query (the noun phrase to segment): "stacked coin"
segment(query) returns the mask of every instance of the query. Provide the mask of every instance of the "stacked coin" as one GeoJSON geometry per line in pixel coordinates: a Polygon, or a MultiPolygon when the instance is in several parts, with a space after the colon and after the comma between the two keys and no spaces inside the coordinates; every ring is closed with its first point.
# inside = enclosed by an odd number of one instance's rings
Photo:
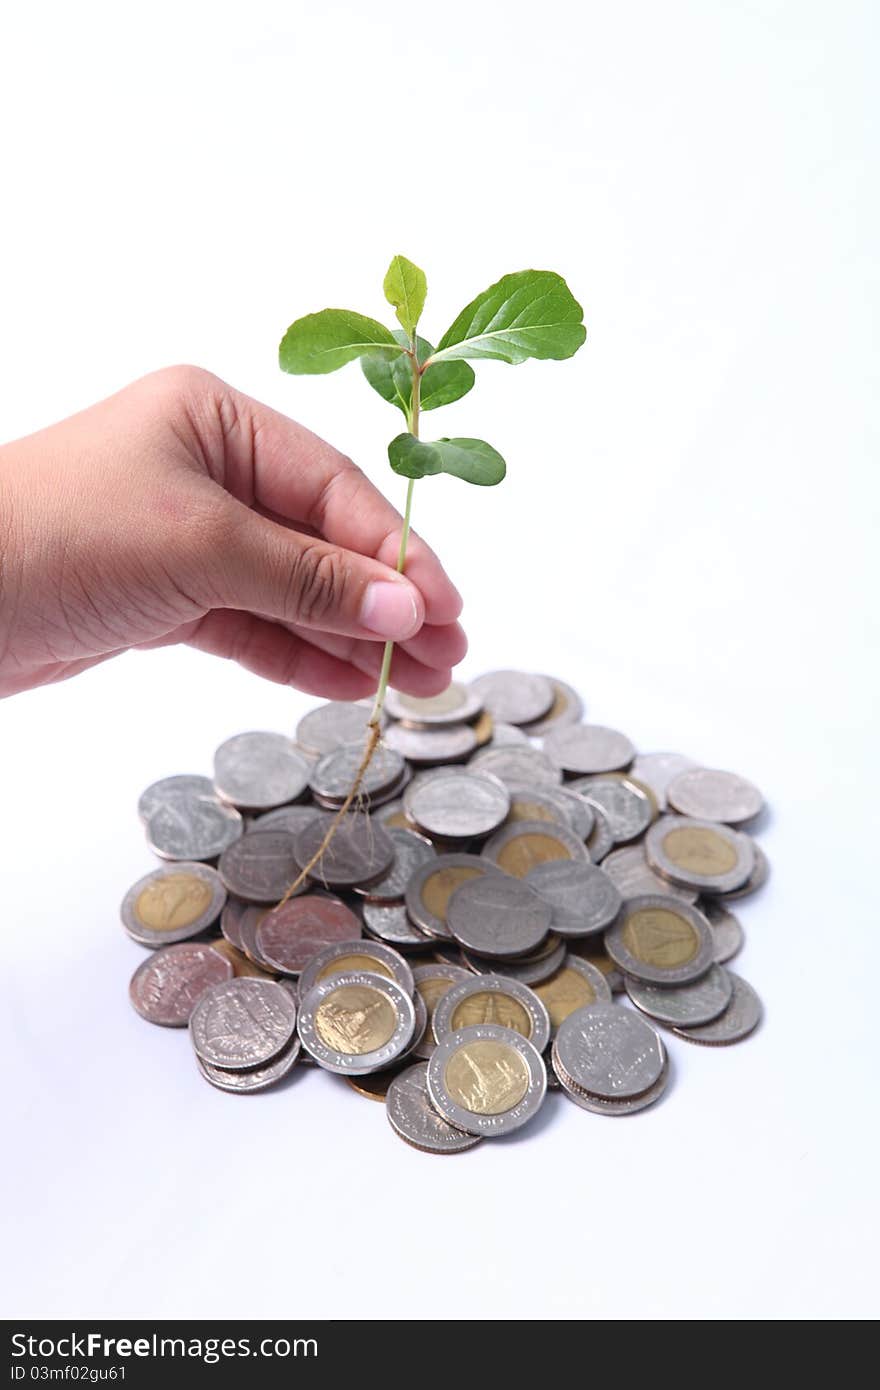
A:
{"type": "Polygon", "coordinates": [[[137,1012],[152,1023],[188,1027],[200,1072],[215,1088],[242,1093],[277,1085],[300,1061],[337,1074],[363,1096],[384,1101],[393,1131],[419,1150],[452,1154],[513,1131],[534,1118],[550,1087],[590,1112],[619,1116],[644,1109],[664,1094],[670,1075],[669,1055],[656,1026],[692,1043],[717,1046],[744,1039],[760,1022],[761,1004],[751,985],[724,965],[743,945],[742,927],[728,904],[764,884],[770,865],[748,830],[763,809],[761,793],[743,778],[670,753],[640,753],[620,731],[583,722],[583,704],[572,687],[554,677],[499,670],[425,700],[389,691],[382,740],[365,772],[356,805],[324,843],[363,760],[370,706],[329,701],[302,717],[294,739],[269,731],[236,735],[217,749],[213,778],[179,774],[152,784],[138,801],[149,845],[165,863],[134,883],[122,903],[122,921],[131,938],[151,952],[131,978],[130,995],[137,1012]],[[308,876],[291,896],[286,893],[303,868],[308,876]]]}

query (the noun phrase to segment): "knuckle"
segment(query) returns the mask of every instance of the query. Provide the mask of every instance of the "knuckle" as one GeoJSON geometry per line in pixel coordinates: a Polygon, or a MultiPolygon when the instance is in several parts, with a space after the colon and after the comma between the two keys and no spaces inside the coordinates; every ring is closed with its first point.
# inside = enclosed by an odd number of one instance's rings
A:
{"type": "Polygon", "coordinates": [[[367,481],[366,476],[348,455],[339,455],[334,461],[333,469],[312,505],[307,521],[320,531],[324,529],[329,509],[339,489],[343,489],[342,496],[347,499],[349,506],[356,507],[360,491],[367,481]]]}
{"type": "Polygon", "coordinates": [[[177,399],[188,400],[202,396],[218,384],[218,380],[208,371],[193,364],[176,364],[157,370],[144,379],[154,391],[177,399]]]}
{"type": "Polygon", "coordinates": [[[319,543],[310,544],[306,543],[299,548],[292,560],[288,582],[288,597],[294,613],[300,620],[309,624],[319,625],[342,606],[350,584],[349,567],[341,554],[319,543]]]}

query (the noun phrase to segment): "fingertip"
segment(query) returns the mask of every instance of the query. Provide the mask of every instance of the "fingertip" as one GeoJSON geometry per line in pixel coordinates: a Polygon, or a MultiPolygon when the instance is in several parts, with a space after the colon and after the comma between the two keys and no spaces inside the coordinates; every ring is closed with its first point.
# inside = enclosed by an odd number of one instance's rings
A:
{"type": "Polygon", "coordinates": [[[405,578],[390,580],[373,580],[367,586],[362,599],[359,614],[359,622],[367,632],[377,637],[395,641],[406,641],[419,631],[425,621],[425,605],[423,597],[417,587],[405,578]]]}

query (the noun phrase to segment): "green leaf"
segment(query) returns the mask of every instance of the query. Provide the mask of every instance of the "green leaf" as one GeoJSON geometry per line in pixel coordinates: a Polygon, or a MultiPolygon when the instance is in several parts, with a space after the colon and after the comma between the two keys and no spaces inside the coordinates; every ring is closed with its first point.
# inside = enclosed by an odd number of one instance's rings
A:
{"type": "Polygon", "coordinates": [[[386,299],[395,309],[398,320],[409,339],[413,336],[424,306],[427,292],[427,283],[425,273],[405,257],[398,255],[393,258],[385,277],[383,287],[386,299]]]}
{"type": "Polygon", "coordinates": [[[388,452],[392,470],[406,478],[419,478],[445,472],[477,485],[490,486],[499,483],[505,476],[506,466],[502,457],[485,441],[469,438],[445,438],[429,443],[418,440],[410,434],[404,432],[389,443],[388,452]]]}
{"type": "MultiPolygon", "coordinates": [[[[476,378],[473,370],[466,361],[445,361],[429,365],[421,378],[420,399],[420,407],[422,411],[428,411],[452,403],[467,394],[473,388],[476,378]]],[[[428,351],[424,356],[419,352],[420,361],[425,362],[433,350],[427,343],[428,351]]]]}
{"type": "Polygon", "coordinates": [[[279,362],[282,370],[296,374],[323,374],[336,370],[356,358],[375,353],[386,358],[398,355],[403,351],[389,328],[370,318],[348,310],[328,309],[299,319],[288,327],[279,347],[279,362]]]}
{"type": "MultiPolygon", "coordinates": [[[[425,411],[449,404],[463,397],[475,385],[475,376],[472,368],[465,361],[450,361],[430,366],[422,376],[420,392],[420,409],[425,411]]],[[[390,362],[375,356],[361,358],[361,367],[369,383],[385,400],[401,409],[406,419],[410,419],[412,386],[412,375],[410,359],[402,354],[390,362]]],[[[419,336],[416,340],[419,363],[424,363],[435,350],[426,339],[419,336]]],[[[393,334],[397,342],[404,346],[408,343],[407,335],[400,329],[393,334]]]]}
{"type": "Polygon", "coordinates": [[[463,358],[489,358],[517,364],[529,358],[562,359],[572,356],[585,340],[586,332],[582,322],[583,310],[571,294],[563,278],[550,271],[526,270],[505,276],[468,304],[444,335],[433,358],[434,362],[463,358]]]}

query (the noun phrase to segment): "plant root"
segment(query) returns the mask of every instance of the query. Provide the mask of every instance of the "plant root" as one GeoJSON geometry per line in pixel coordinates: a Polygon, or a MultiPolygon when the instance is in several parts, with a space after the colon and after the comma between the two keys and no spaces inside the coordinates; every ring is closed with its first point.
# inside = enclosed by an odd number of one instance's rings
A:
{"type": "Polygon", "coordinates": [[[336,813],[322,841],[317,850],[303,867],[277,904],[275,910],[283,907],[305,880],[315,866],[321,859],[335,836],[343,819],[356,799],[362,804],[361,786],[365,775],[380,742],[381,732],[378,718],[369,722],[369,730],[364,753],[356,773],[354,781],[344,801],[336,813]]]}

